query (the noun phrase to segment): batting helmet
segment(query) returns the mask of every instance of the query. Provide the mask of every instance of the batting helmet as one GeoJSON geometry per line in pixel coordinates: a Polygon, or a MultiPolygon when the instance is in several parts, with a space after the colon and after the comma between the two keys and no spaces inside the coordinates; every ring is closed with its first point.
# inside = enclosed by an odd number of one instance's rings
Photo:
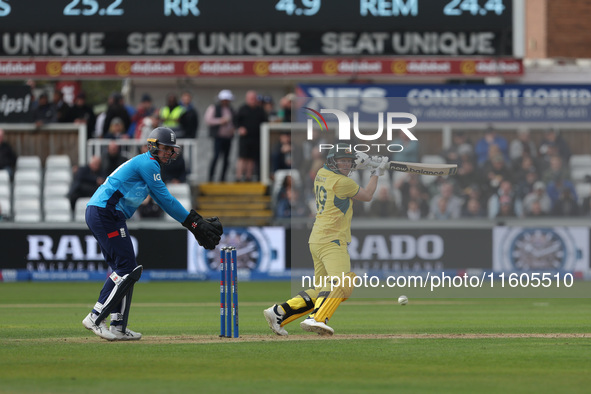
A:
{"type": "Polygon", "coordinates": [[[157,160],[161,161],[162,159],[157,156],[157,152],[161,150],[159,146],[160,145],[168,146],[173,147],[173,153],[167,161],[161,164],[169,164],[172,160],[176,160],[179,155],[181,150],[180,146],[176,144],[176,135],[172,129],[165,127],[159,127],[151,131],[147,139],[148,150],[157,160]]]}
{"type": "Polygon", "coordinates": [[[328,154],[326,163],[328,168],[335,172],[341,174],[336,163],[337,159],[345,158],[353,160],[351,171],[355,169],[355,161],[357,157],[353,152],[350,144],[342,143],[338,143],[331,148],[328,154]]]}

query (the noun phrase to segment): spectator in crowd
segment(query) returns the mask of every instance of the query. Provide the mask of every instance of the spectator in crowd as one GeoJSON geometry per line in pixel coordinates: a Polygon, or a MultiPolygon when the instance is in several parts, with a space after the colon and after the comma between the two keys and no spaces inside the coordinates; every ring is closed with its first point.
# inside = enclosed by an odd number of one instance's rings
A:
{"type": "Polygon", "coordinates": [[[101,172],[106,176],[108,176],[116,169],[127,160],[121,153],[121,148],[119,144],[114,140],[109,142],[107,150],[101,157],[101,172]]]}
{"type": "Polygon", "coordinates": [[[527,195],[534,191],[535,184],[539,181],[539,177],[537,171],[534,169],[530,169],[525,175],[525,177],[516,184],[515,189],[517,198],[522,199],[527,195]]]}
{"type": "Polygon", "coordinates": [[[279,137],[279,141],[273,148],[271,154],[271,169],[273,173],[278,170],[291,169],[292,167],[292,155],[291,132],[282,132],[279,137]]]}
{"type": "Polygon", "coordinates": [[[92,157],[87,165],[79,168],[76,172],[68,195],[73,210],[75,207],[76,199],[83,197],[91,197],[98,188],[105,180],[105,174],[102,173],[101,168],[101,158],[97,156],[92,157]]]}
{"type": "Polygon", "coordinates": [[[127,134],[129,138],[133,138],[134,136],[137,125],[137,123],[133,121],[133,118],[136,113],[136,107],[128,103],[126,103],[124,99],[122,99],[123,105],[129,117],[130,122],[129,125],[126,130],[126,134],[127,134]]]}
{"type": "Polygon", "coordinates": [[[160,109],[159,118],[161,126],[167,127],[173,130],[176,134],[178,138],[184,138],[184,130],[181,129],[181,125],[180,120],[186,109],[179,103],[176,95],[172,93],[168,93],[166,100],[166,105],[160,109]]]}
{"type": "Polygon", "coordinates": [[[486,202],[483,197],[481,189],[479,184],[473,184],[461,190],[461,194],[460,196],[464,202],[463,209],[466,208],[467,202],[471,199],[475,199],[479,201],[480,205],[484,210],[484,203],[486,202]]]}
{"type": "Polygon", "coordinates": [[[282,187],[279,192],[275,208],[275,217],[281,219],[296,217],[310,217],[310,210],[306,204],[304,199],[300,198],[300,194],[298,188],[294,187],[291,176],[287,175],[284,179],[282,187]]]}
{"type": "Polygon", "coordinates": [[[163,210],[154,201],[149,194],[146,198],[138,208],[137,212],[142,219],[147,218],[158,218],[162,217],[163,210]]]}
{"type": "Polygon", "coordinates": [[[558,178],[563,179],[570,179],[570,173],[568,167],[564,163],[562,157],[557,154],[555,154],[549,157],[549,167],[544,171],[542,176],[542,180],[547,183],[553,180],[558,178]]]}
{"type": "Polygon", "coordinates": [[[291,201],[291,213],[292,217],[297,218],[305,218],[311,216],[311,212],[309,207],[304,198],[301,198],[300,188],[294,187],[291,190],[291,196],[287,198],[291,201]]]}
{"type": "Polygon", "coordinates": [[[486,213],[481,203],[478,198],[471,197],[467,200],[462,209],[461,218],[486,218],[486,213]]]}
{"type": "Polygon", "coordinates": [[[533,216],[534,204],[538,206],[534,209],[539,209],[542,214],[546,215],[550,213],[552,208],[552,202],[546,191],[546,185],[541,181],[536,181],[533,186],[533,190],[529,193],[523,198],[523,212],[525,216],[533,216]]]}
{"type": "Polygon", "coordinates": [[[186,163],[184,159],[183,155],[179,155],[176,160],[171,161],[170,164],[161,167],[161,171],[162,181],[167,184],[170,183],[178,184],[179,183],[186,183],[187,177],[186,163]]]}
{"type": "Polygon", "coordinates": [[[125,106],[123,96],[119,93],[115,92],[110,95],[108,102],[108,106],[104,118],[104,122],[102,125],[102,133],[97,137],[102,137],[107,135],[111,126],[111,121],[115,118],[119,118],[123,123],[123,131],[126,135],[129,129],[131,124],[131,120],[128,112],[125,106]]]}
{"type": "Polygon", "coordinates": [[[449,199],[442,197],[437,200],[437,203],[433,210],[430,211],[429,218],[437,220],[447,220],[452,218],[450,209],[448,207],[449,203],[449,199]]]}
{"type": "Polygon", "coordinates": [[[515,217],[517,216],[515,210],[514,202],[512,201],[507,197],[502,197],[500,203],[499,211],[495,217],[498,218],[505,217],[503,218],[510,217],[515,217]]]}
{"type": "MultiPolygon", "coordinates": [[[[134,114],[131,119],[132,123],[136,123],[136,127],[134,133],[134,138],[141,138],[142,134],[142,127],[144,127],[143,120],[147,117],[152,117],[156,115],[156,109],[153,104],[151,96],[146,93],[142,95],[140,102],[137,106],[134,114]]],[[[151,127],[150,131],[155,128],[155,123],[151,123],[150,127],[151,127]]]]}
{"type": "Polygon", "coordinates": [[[310,155],[309,166],[306,167],[307,172],[307,176],[305,178],[304,184],[307,191],[312,189],[316,174],[324,164],[325,160],[322,153],[317,149],[311,149],[310,155]]]}
{"type": "Polygon", "coordinates": [[[180,105],[183,109],[183,112],[179,120],[180,126],[184,134],[182,137],[185,138],[196,138],[199,126],[199,117],[198,112],[196,108],[192,102],[192,98],[191,94],[187,90],[181,94],[181,100],[180,105]]]}
{"type": "Polygon", "coordinates": [[[87,139],[91,138],[94,130],[95,129],[96,117],[92,108],[86,102],[86,94],[83,92],[79,92],[76,96],[72,107],[70,111],[71,118],[74,123],[79,124],[86,124],[87,139]]]}
{"type": "Polygon", "coordinates": [[[478,166],[482,167],[489,158],[489,154],[490,146],[493,145],[499,146],[498,147],[505,160],[508,160],[508,145],[506,139],[498,135],[491,127],[484,131],[484,136],[476,143],[475,150],[476,157],[478,166]]]}
{"type": "Polygon", "coordinates": [[[283,123],[290,123],[292,119],[292,103],[295,98],[295,94],[290,93],[281,98],[280,103],[280,109],[278,112],[279,117],[283,123]]]}
{"type": "Polygon", "coordinates": [[[143,141],[147,139],[149,134],[157,125],[159,121],[157,115],[154,114],[153,116],[147,116],[141,119],[137,124],[134,138],[139,139],[143,141]]]}
{"type": "Polygon", "coordinates": [[[239,147],[236,180],[251,182],[255,176],[258,178],[258,174],[254,170],[258,168],[258,164],[260,157],[260,127],[262,123],[267,122],[267,116],[264,110],[259,106],[256,91],[250,89],[246,94],[246,102],[238,111],[236,118],[236,123],[238,128],[239,140],[239,147]]]}
{"type": "Polygon", "coordinates": [[[47,93],[41,93],[33,111],[33,119],[37,128],[44,126],[42,125],[53,123],[57,121],[57,114],[54,106],[51,102],[50,104],[47,93]]]}
{"type": "Polygon", "coordinates": [[[392,153],[392,160],[407,162],[419,162],[419,145],[418,141],[414,141],[409,138],[401,129],[398,134],[398,137],[393,139],[392,144],[402,145],[403,149],[401,152],[392,153]]]}
{"type": "Polygon", "coordinates": [[[262,95],[259,99],[264,110],[267,116],[268,121],[271,122],[281,122],[281,118],[279,116],[277,111],[275,110],[273,98],[269,95],[262,95]]]}
{"type": "Polygon", "coordinates": [[[453,184],[445,180],[439,187],[439,194],[433,196],[430,202],[430,215],[432,218],[441,219],[445,218],[456,219],[460,217],[463,203],[462,199],[454,194],[453,184]],[[443,199],[443,203],[439,201],[443,199]]]}
{"type": "Polygon", "coordinates": [[[547,216],[547,213],[542,209],[542,205],[540,201],[536,200],[533,200],[530,207],[529,213],[526,213],[525,216],[530,217],[543,217],[547,216]]]}
{"type": "Polygon", "coordinates": [[[493,195],[497,190],[503,181],[507,181],[512,182],[512,174],[511,170],[508,166],[507,163],[502,154],[498,153],[493,156],[490,161],[487,161],[482,170],[484,174],[483,190],[486,196],[493,195]]]}
{"type": "Polygon", "coordinates": [[[415,221],[415,220],[419,220],[426,217],[426,216],[423,212],[420,207],[420,203],[416,200],[415,201],[414,199],[409,201],[407,207],[403,212],[404,212],[403,217],[407,218],[407,219],[415,221]]]}
{"type": "Polygon", "coordinates": [[[445,159],[447,163],[452,164],[458,164],[459,168],[463,166],[465,158],[470,158],[470,161],[474,161],[472,160],[474,153],[474,148],[471,143],[467,137],[465,132],[461,131],[457,131],[452,134],[452,143],[450,147],[446,149],[441,152],[441,156],[445,159]]]}
{"type": "Polygon", "coordinates": [[[537,149],[535,144],[530,138],[530,130],[523,128],[518,130],[517,131],[517,138],[511,141],[509,148],[509,156],[510,160],[514,163],[520,162],[521,158],[525,156],[534,159],[537,157],[537,149]]]}
{"type": "Polygon", "coordinates": [[[588,196],[584,198],[581,206],[581,214],[587,216],[591,215],[591,196],[588,196]]]}
{"type": "Polygon", "coordinates": [[[547,129],[544,134],[544,138],[540,145],[539,150],[540,155],[545,163],[549,163],[549,158],[557,153],[563,160],[563,162],[568,163],[571,155],[571,151],[567,143],[564,139],[560,134],[559,130],[555,129],[547,129]]]}
{"type": "Polygon", "coordinates": [[[410,200],[414,200],[418,202],[423,215],[426,216],[429,211],[429,203],[427,202],[430,198],[428,191],[421,182],[419,176],[416,174],[405,174],[400,180],[395,183],[394,187],[400,191],[402,212],[408,208],[408,204],[410,200]]]}
{"type": "Polygon", "coordinates": [[[73,121],[70,111],[71,109],[67,102],[64,101],[64,96],[63,92],[59,90],[55,90],[53,94],[53,101],[52,103],[56,113],[56,121],[59,123],[67,123],[73,121]]]}
{"type": "Polygon", "coordinates": [[[508,180],[503,180],[496,191],[488,200],[488,217],[492,219],[499,216],[522,216],[522,210],[521,201],[516,198],[512,183],[508,180]],[[505,204],[505,206],[502,211],[502,205],[505,204]],[[513,213],[509,215],[509,209],[513,213]]]}
{"type": "Polygon", "coordinates": [[[111,120],[108,132],[104,137],[111,139],[128,139],[129,137],[126,131],[124,122],[120,117],[116,117],[111,120]]]}
{"type": "Polygon", "coordinates": [[[281,187],[277,195],[277,200],[275,204],[275,218],[291,218],[291,204],[293,200],[292,197],[292,188],[293,180],[290,175],[286,175],[283,180],[281,187]]]}
{"type": "Polygon", "coordinates": [[[369,216],[372,217],[383,218],[396,217],[398,214],[396,203],[392,197],[389,188],[384,186],[380,186],[377,192],[377,196],[371,202],[369,209],[369,216]]]}
{"type": "Polygon", "coordinates": [[[514,167],[514,176],[512,177],[515,184],[519,184],[519,183],[524,181],[528,173],[533,171],[537,173],[537,167],[535,162],[533,158],[526,154],[514,162],[515,166],[514,167]]]}
{"type": "Polygon", "coordinates": [[[480,172],[477,168],[473,160],[464,160],[462,164],[458,166],[458,171],[455,178],[456,183],[459,190],[463,190],[475,184],[480,184],[482,181],[482,176],[480,172]]]}
{"type": "Polygon", "coordinates": [[[234,110],[231,105],[234,97],[231,91],[225,89],[218,92],[218,102],[209,106],[206,110],[205,115],[205,121],[209,128],[209,134],[214,140],[214,154],[209,167],[209,182],[214,182],[216,164],[221,155],[222,161],[222,170],[220,178],[220,182],[225,182],[229,160],[231,145],[235,132],[234,118],[235,118],[234,110]]]}
{"type": "Polygon", "coordinates": [[[547,192],[552,202],[552,207],[551,214],[557,216],[574,216],[578,214],[577,195],[574,185],[570,180],[561,178],[559,175],[554,180],[550,181],[547,186],[547,192]]]}
{"type": "Polygon", "coordinates": [[[294,168],[296,168],[303,174],[307,174],[304,178],[304,190],[311,190],[313,187],[313,183],[316,173],[322,166],[325,160],[322,156],[322,153],[317,151],[320,144],[324,144],[329,142],[326,137],[326,133],[320,133],[319,129],[314,129],[312,133],[312,140],[304,140],[300,147],[301,158],[296,158],[294,168]]]}
{"type": "Polygon", "coordinates": [[[10,144],[5,141],[5,133],[4,129],[0,128],[0,170],[7,170],[11,178],[13,177],[15,167],[17,159],[17,155],[10,144]]]}

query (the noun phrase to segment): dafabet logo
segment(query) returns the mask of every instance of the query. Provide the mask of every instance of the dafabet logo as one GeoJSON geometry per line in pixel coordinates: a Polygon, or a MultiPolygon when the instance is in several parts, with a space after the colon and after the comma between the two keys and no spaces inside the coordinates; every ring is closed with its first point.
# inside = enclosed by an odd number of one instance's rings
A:
{"type": "MultiPolygon", "coordinates": [[[[335,109],[320,109],[320,112],[308,107],[302,107],[309,112],[306,114],[311,118],[307,120],[307,140],[314,140],[314,120],[322,132],[328,131],[328,125],[325,118],[322,114],[332,114],[337,118],[338,128],[337,137],[339,142],[344,142],[351,141],[351,129],[356,139],[364,141],[376,141],[382,137],[384,130],[384,112],[378,112],[378,129],[372,134],[364,134],[359,129],[359,112],[353,112],[353,127],[351,127],[351,122],[349,117],[345,112],[335,109]]],[[[386,112],[386,135],[387,141],[393,141],[393,130],[400,130],[412,141],[418,140],[409,129],[417,125],[417,117],[411,113],[399,112],[386,112]],[[402,120],[406,120],[409,122],[397,123],[402,120]]],[[[403,151],[403,146],[399,144],[371,143],[373,144],[351,144],[348,148],[355,152],[367,152],[374,148],[379,152],[385,150],[392,153],[403,151]]],[[[319,144],[319,151],[330,150],[335,145],[331,144],[319,144]]]]}

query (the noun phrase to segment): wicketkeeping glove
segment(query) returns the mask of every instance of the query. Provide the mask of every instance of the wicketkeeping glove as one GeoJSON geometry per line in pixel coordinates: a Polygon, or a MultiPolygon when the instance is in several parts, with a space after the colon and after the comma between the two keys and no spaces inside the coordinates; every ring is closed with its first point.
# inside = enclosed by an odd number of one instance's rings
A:
{"type": "Polygon", "coordinates": [[[219,231],[220,235],[223,234],[223,227],[218,217],[212,217],[210,218],[205,218],[205,220],[211,224],[219,231]]]}
{"type": "Polygon", "coordinates": [[[221,239],[221,235],[223,234],[223,228],[217,217],[205,219],[194,210],[192,209],[190,213],[182,224],[185,227],[193,234],[199,245],[207,249],[213,250],[217,246],[221,239]]]}
{"type": "Polygon", "coordinates": [[[382,176],[386,171],[388,167],[389,162],[388,161],[388,157],[384,156],[380,158],[376,156],[372,157],[371,163],[374,167],[371,172],[371,176],[375,175],[378,176],[382,176]]]}

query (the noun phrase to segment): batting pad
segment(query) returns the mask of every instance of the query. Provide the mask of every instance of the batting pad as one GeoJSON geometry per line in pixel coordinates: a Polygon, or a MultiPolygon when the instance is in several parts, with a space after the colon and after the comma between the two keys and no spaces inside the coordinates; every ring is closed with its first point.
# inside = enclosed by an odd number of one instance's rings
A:
{"type": "Polygon", "coordinates": [[[295,297],[280,305],[286,313],[284,318],[280,325],[282,327],[291,322],[307,314],[313,310],[318,292],[314,288],[301,292],[295,297]]]}
{"type": "Polygon", "coordinates": [[[138,265],[132,272],[121,277],[115,272],[110,275],[110,279],[116,284],[103,306],[101,311],[96,310],[99,314],[95,321],[95,324],[100,324],[115,308],[119,306],[123,298],[133,289],[133,285],[140,279],[143,269],[143,265],[138,265]]]}
{"type": "Polygon", "coordinates": [[[352,271],[343,276],[343,280],[340,286],[332,290],[327,297],[323,300],[321,305],[314,315],[314,319],[319,322],[327,323],[334,313],[342,301],[343,302],[349,298],[352,293],[354,288],[353,283],[353,279],[357,276],[352,271]]]}

